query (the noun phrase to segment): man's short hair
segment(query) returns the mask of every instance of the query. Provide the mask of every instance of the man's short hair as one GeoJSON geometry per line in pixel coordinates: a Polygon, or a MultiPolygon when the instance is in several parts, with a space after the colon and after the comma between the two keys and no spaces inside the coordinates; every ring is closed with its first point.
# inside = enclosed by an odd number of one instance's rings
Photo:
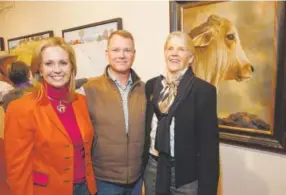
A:
{"type": "Polygon", "coordinates": [[[8,72],[8,77],[13,84],[15,85],[23,83],[29,81],[29,68],[27,64],[25,62],[21,61],[16,61],[12,63],[11,64],[10,68],[8,72]]]}
{"type": "Polygon", "coordinates": [[[132,40],[134,47],[135,45],[133,35],[129,32],[125,30],[118,30],[114,31],[110,34],[108,40],[108,44],[107,44],[109,47],[110,41],[114,35],[118,35],[127,39],[128,39],[132,40]]]}

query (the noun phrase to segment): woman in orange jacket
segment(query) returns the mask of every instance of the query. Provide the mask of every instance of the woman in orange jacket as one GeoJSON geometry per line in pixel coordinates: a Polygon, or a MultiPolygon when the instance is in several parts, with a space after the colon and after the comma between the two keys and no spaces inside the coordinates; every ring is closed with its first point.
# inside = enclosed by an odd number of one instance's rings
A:
{"type": "Polygon", "coordinates": [[[75,93],[75,77],[77,69],[75,55],[74,51],[70,45],[64,42],[62,38],[53,37],[43,41],[35,51],[32,60],[31,66],[32,72],[37,81],[34,87],[25,95],[21,98],[10,103],[7,109],[5,121],[5,137],[4,141],[7,170],[8,183],[11,191],[11,195],[86,195],[95,194],[97,190],[90,157],[91,147],[94,135],[92,125],[90,121],[85,97],[75,93]]]}

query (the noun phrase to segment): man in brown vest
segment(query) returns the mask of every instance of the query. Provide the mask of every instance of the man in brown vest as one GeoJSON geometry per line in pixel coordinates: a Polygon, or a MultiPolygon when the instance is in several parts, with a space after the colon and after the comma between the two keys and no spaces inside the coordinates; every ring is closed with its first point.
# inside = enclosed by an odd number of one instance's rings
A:
{"type": "Polygon", "coordinates": [[[119,30],[112,33],[109,38],[106,53],[109,63],[103,75],[90,80],[84,87],[87,98],[90,116],[91,117],[95,133],[95,139],[92,156],[98,191],[98,195],[141,195],[142,183],[142,159],[144,144],[144,131],[145,109],[146,104],[144,84],[131,67],[135,57],[135,48],[133,36],[128,32],[123,30],[119,30]]]}

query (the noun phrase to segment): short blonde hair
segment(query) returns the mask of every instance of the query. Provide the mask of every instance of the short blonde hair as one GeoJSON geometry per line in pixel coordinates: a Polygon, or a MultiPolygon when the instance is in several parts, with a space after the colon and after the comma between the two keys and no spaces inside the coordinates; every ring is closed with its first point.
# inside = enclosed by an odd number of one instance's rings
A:
{"type": "Polygon", "coordinates": [[[129,32],[125,30],[117,30],[115,31],[114,31],[110,34],[108,40],[108,44],[107,44],[109,47],[110,41],[111,40],[113,36],[118,35],[124,38],[132,40],[132,42],[135,49],[135,45],[133,35],[129,32]]]}
{"type": "Polygon", "coordinates": [[[60,37],[50,37],[52,38],[48,38],[41,41],[34,51],[32,58],[31,65],[31,71],[33,76],[35,80],[33,91],[34,91],[37,100],[41,99],[43,95],[43,88],[42,77],[40,76],[40,72],[42,65],[42,53],[46,48],[53,47],[60,47],[65,50],[68,54],[70,62],[72,67],[70,81],[69,85],[70,99],[71,100],[73,99],[75,92],[75,78],[77,71],[77,67],[75,53],[74,49],[60,37]]]}
{"type": "Polygon", "coordinates": [[[177,37],[183,40],[184,44],[188,49],[191,53],[194,58],[193,62],[189,65],[196,64],[197,55],[196,52],[194,44],[192,39],[187,33],[180,31],[175,31],[171,33],[170,33],[167,38],[164,45],[164,50],[166,50],[168,46],[169,41],[174,37],[177,37]]]}

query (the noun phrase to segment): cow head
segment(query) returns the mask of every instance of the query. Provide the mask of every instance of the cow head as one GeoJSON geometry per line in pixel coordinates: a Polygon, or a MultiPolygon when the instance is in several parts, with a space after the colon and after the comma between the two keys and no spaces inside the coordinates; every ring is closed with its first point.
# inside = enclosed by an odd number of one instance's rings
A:
{"type": "MultiPolygon", "coordinates": [[[[246,55],[242,47],[237,29],[232,23],[232,22],[224,18],[214,15],[208,17],[206,22],[193,29],[189,34],[193,40],[195,45],[198,56],[203,52],[206,58],[211,58],[207,66],[213,66],[211,67],[196,67],[196,69],[204,68],[205,71],[210,71],[214,76],[214,71],[220,75],[216,75],[217,79],[219,76],[218,82],[222,80],[235,80],[240,81],[251,77],[254,70],[252,65],[246,55]]],[[[200,63],[197,64],[200,66],[200,63]]]]}

